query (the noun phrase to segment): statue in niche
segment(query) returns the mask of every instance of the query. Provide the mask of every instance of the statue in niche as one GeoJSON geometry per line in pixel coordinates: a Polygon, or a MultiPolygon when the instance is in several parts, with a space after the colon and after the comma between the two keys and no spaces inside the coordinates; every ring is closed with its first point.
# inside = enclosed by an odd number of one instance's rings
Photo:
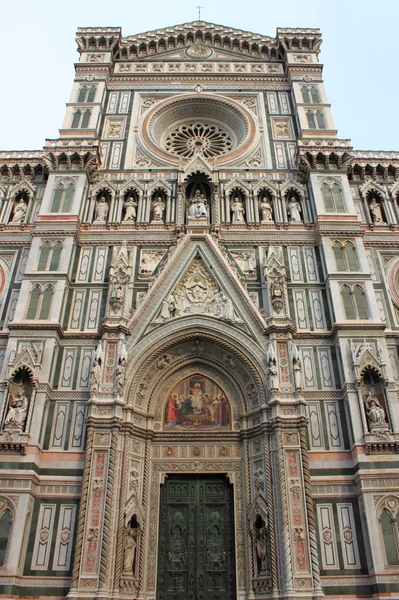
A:
{"type": "Polygon", "coordinates": [[[288,201],[287,208],[287,210],[289,221],[294,222],[302,222],[301,214],[302,210],[300,204],[295,197],[296,196],[291,196],[288,201]]]}
{"type": "Polygon", "coordinates": [[[207,217],[208,213],[207,208],[207,200],[205,196],[201,192],[198,188],[194,195],[190,200],[190,205],[188,211],[188,217],[191,218],[198,219],[202,218],[207,217]]]}
{"type": "Polygon", "coordinates": [[[379,202],[378,203],[375,197],[373,197],[369,205],[369,210],[371,218],[374,224],[375,223],[382,223],[384,220],[382,214],[381,206],[379,202]]]}
{"type": "Polygon", "coordinates": [[[258,467],[257,468],[254,473],[254,482],[256,495],[258,496],[261,491],[264,491],[264,473],[262,469],[263,468],[258,467]]]}
{"type": "Polygon", "coordinates": [[[124,533],[123,540],[123,573],[132,574],[133,570],[133,565],[135,557],[136,547],[137,546],[134,533],[131,529],[127,528],[124,533]]]}
{"type": "Polygon", "coordinates": [[[10,400],[7,414],[5,420],[5,428],[14,428],[23,429],[27,416],[29,401],[27,395],[21,390],[16,396],[10,394],[10,400]]]}
{"type": "Polygon", "coordinates": [[[377,396],[370,391],[365,401],[366,412],[368,419],[370,429],[381,428],[381,427],[386,428],[388,427],[386,420],[385,412],[377,396]]]}
{"type": "Polygon", "coordinates": [[[17,204],[15,205],[14,212],[11,222],[12,223],[24,223],[27,211],[27,205],[23,199],[21,198],[17,204]]]}
{"type": "Polygon", "coordinates": [[[122,394],[124,389],[126,371],[126,367],[124,363],[125,362],[120,362],[117,367],[115,371],[115,375],[117,391],[118,394],[122,394]]]}
{"type": "Polygon", "coordinates": [[[153,207],[153,213],[154,217],[152,221],[162,223],[164,222],[164,214],[166,206],[161,196],[159,196],[155,199],[153,207]]]}
{"type": "Polygon", "coordinates": [[[269,357],[268,362],[268,370],[269,390],[272,391],[277,390],[279,389],[278,380],[278,373],[276,363],[276,359],[272,357],[269,357]]]}
{"type": "Polygon", "coordinates": [[[298,354],[297,355],[293,357],[293,361],[294,381],[294,386],[296,391],[300,391],[302,388],[302,371],[301,360],[298,354]]]}
{"type": "Polygon", "coordinates": [[[245,223],[244,210],[243,204],[242,203],[238,196],[235,196],[232,201],[231,208],[232,218],[232,222],[235,223],[245,223]]]}
{"type": "Polygon", "coordinates": [[[273,308],[277,313],[280,313],[284,306],[284,283],[285,279],[284,276],[275,276],[271,281],[270,286],[271,300],[273,308]]]}
{"type": "Polygon", "coordinates": [[[137,203],[133,195],[129,195],[126,199],[124,203],[125,213],[123,220],[125,222],[135,222],[137,214],[136,210],[137,208],[137,203]]]}
{"type": "Polygon", "coordinates": [[[101,222],[105,223],[107,220],[109,209],[108,203],[106,198],[103,194],[99,199],[96,204],[95,211],[95,222],[101,222]]]}
{"type": "Polygon", "coordinates": [[[98,391],[100,385],[101,377],[101,361],[99,358],[95,358],[93,364],[91,371],[90,380],[91,387],[92,391],[98,391]]]}
{"type": "Polygon", "coordinates": [[[266,222],[274,222],[273,215],[273,210],[271,205],[267,197],[263,197],[260,202],[259,205],[261,213],[261,222],[265,223],[266,222]]]}
{"type": "Polygon", "coordinates": [[[258,573],[267,572],[268,570],[268,520],[267,516],[265,514],[265,520],[259,515],[257,515],[254,526],[254,541],[257,563],[257,569],[258,573]]]}

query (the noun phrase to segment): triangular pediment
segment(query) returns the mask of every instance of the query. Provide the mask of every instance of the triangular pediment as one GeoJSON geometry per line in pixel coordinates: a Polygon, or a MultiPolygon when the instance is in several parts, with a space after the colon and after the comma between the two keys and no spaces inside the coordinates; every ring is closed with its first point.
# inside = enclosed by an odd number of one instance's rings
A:
{"type": "Polygon", "coordinates": [[[202,234],[196,234],[185,238],[170,255],[164,267],[133,316],[130,327],[136,334],[143,336],[157,328],[161,328],[172,323],[180,322],[184,327],[184,321],[196,319],[200,321],[207,320],[210,326],[217,328],[219,322],[239,329],[255,336],[264,335],[265,321],[256,307],[225,256],[211,236],[202,234]]]}

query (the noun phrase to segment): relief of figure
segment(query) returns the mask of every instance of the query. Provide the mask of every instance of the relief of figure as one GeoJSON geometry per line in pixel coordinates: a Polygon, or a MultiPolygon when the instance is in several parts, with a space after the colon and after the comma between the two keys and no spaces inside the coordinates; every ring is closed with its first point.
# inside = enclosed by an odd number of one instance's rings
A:
{"type": "Polygon", "coordinates": [[[129,529],[125,531],[123,539],[123,572],[126,573],[132,574],[133,570],[133,565],[135,557],[136,547],[136,542],[134,538],[134,532],[129,529]]]}
{"type": "Polygon", "coordinates": [[[154,216],[153,221],[156,222],[163,223],[164,218],[165,204],[162,198],[163,197],[158,196],[154,202],[153,209],[153,214],[154,216]]]}
{"type": "Polygon", "coordinates": [[[244,210],[243,204],[242,203],[238,197],[236,196],[233,200],[231,205],[232,221],[234,223],[245,223],[244,210]]]}
{"type": "Polygon", "coordinates": [[[302,210],[300,204],[294,196],[290,196],[287,206],[287,210],[289,221],[294,222],[302,222],[301,214],[300,214],[302,210]]]}
{"type": "Polygon", "coordinates": [[[97,202],[96,204],[95,211],[95,222],[106,222],[108,215],[108,213],[109,209],[107,200],[105,196],[101,196],[97,202]]]}
{"type": "Polygon", "coordinates": [[[273,222],[273,211],[272,207],[270,203],[266,197],[264,197],[259,204],[260,209],[261,213],[261,222],[273,222]]]}
{"type": "Polygon", "coordinates": [[[21,199],[16,205],[14,209],[14,213],[12,218],[11,223],[24,223],[27,211],[27,205],[23,199],[21,199]]]}
{"type": "Polygon", "coordinates": [[[27,415],[29,401],[27,397],[22,391],[15,396],[10,395],[10,399],[8,411],[5,420],[5,427],[15,427],[23,429],[27,415]]]}
{"type": "Polygon", "coordinates": [[[101,377],[101,365],[98,359],[99,358],[95,358],[91,371],[90,379],[91,387],[92,391],[97,391],[99,388],[101,377]]]}
{"type": "Polygon", "coordinates": [[[232,251],[233,256],[237,262],[242,272],[247,275],[255,273],[256,269],[256,263],[255,254],[253,250],[249,250],[247,251],[238,251],[236,252],[232,251]]]}
{"type": "Polygon", "coordinates": [[[214,312],[215,316],[221,319],[229,321],[235,321],[234,310],[232,301],[222,292],[218,292],[214,298],[214,312]]]}
{"type": "Polygon", "coordinates": [[[370,429],[381,427],[381,426],[385,428],[388,426],[386,421],[386,417],[385,412],[377,396],[372,394],[370,390],[365,402],[366,412],[370,427],[370,429]]]}
{"type": "Polygon", "coordinates": [[[174,316],[175,316],[175,310],[176,306],[175,299],[173,295],[174,294],[170,294],[163,300],[161,310],[161,320],[168,320],[174,316]]]}
{"type": "Polygon", "coordinates": [[[133,196],[129,196],[125,201],[124,203],[125,213],[123,220],[125,222],[135,222],[137,213],[136,214],[137,204],[133,196]]]}
{"type": "Polygon", "coordinates": [[[382,223],[384,220],[382,214],[381,206],[377,201],[375,197],[373,197],[369,205],[369,210],[373,223],[382,223]]]}
{"type": "Polygon", "coordinates": [[[190,201],[190,206],[188,210],[188,217],[198,219],[200,218],[207,217],[207,200],[205,196],[201,192],[198,188],[190,201]]]}

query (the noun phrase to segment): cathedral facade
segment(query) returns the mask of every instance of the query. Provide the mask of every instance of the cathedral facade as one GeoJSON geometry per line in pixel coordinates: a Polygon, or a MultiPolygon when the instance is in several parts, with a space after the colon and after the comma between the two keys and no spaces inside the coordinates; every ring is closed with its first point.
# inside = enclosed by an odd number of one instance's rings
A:
{"type": "Polygon", "coordinates": [[[80,28],[76,34],[80,58],[59,138],[47,140],[43,151],[0,152],[0,424],[0,598],[139,600],[229,600],[399,597],[399,378],[398,355],[399,307],[399,153],[357,151],[336,135],[318,57],[322,39],[318,29],[278,29],[274,38],[200,21],[126,37],[119,28],[80,28]]]}

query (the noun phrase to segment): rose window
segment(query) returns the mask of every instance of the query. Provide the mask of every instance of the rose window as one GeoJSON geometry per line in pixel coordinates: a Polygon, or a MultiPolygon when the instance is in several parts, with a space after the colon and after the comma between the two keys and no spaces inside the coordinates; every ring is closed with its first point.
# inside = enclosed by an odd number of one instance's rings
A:
{"type": "Polygon", "coordinates": [[[233,146],[233,141],[228,133],[223,129],[216,125],[197,122],[181,125],[168,134],[165,140],[165,148],[170,152],[176,155],[186,158],[190,158],[198,153],[202,155],[206,158],[210,158],[225,154],[231,150],[233,146]]]}

